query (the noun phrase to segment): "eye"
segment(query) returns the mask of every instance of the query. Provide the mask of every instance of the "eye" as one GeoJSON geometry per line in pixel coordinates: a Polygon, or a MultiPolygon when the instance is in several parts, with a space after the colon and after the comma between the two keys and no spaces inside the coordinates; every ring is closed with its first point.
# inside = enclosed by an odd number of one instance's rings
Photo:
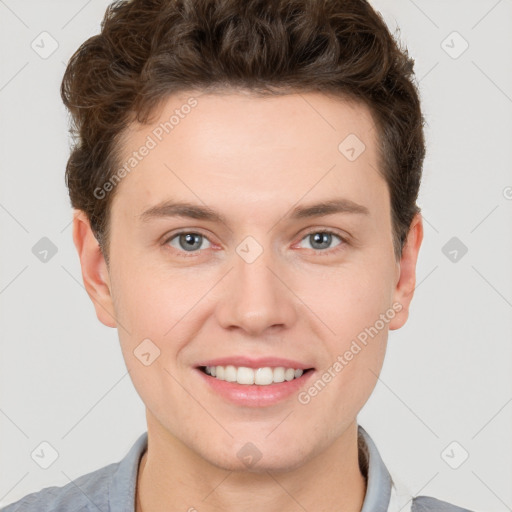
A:
{"type": "Polygon", "coordinates": [[[208,241],[210,243],[207,238],[203,235],[198,233],[192,232],[182,232],[174,235],[168,239],[165,243],[171,246],[179,251],[192,252],[197,252],[197,249],[201,249],[204,241],[208,241]]]}
{"type": "Polygon", "coordinates": [[[331,252],[325,250],[330,248],[334,237],[339,238],[340,243],[334,246],[334,250],[345,242],[344,238],[332,231],[324,230],[319,230],[308,233],[302,240],[310,241],[310,247],[305,247],[325,252],[331,252]]]}
{"type": "MultiPolygon", "coordinates": [[[[211,247],[211,243],[206,236],[200,233],[188,231],[184,231],[173,235],[164,242],[164,245],[169,245],[179,253],[185,257],[187,252],[191,254],[199,252],[200,249],[206,249],[211,247]],[[203,245],[205,241],[209,244],[205,248],[203,245]]],[[[338,247],[343,245],[347,242],[343,237],[332,231],[326,230],[316,230],[309,233],[304,236],[299,244],[305,241],[309,243],[309,247],[306,246],[305,248],[328,253],[336,251],[338,247]],[[339,243],[332,247],[333,237],[338,239],[339,243]]]]}

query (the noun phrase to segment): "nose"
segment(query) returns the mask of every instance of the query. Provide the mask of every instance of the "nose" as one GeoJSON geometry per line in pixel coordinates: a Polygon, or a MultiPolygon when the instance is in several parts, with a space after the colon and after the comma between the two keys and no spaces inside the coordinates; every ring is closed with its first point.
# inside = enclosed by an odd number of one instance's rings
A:
{"type": "Polygon", "coordinates": [[[237,328],[252,336],[257,336],[268,332],[291,327],[297,319],[297,305],[298,301],[287,285],[285,273],[272,256],[270,249],[263,251],[255,261],[248,262],[236,252],[233,259],[234,267],[223,282],[222,294],[217,307],[217,318],[222,327],[233,330],[237,328]]]}

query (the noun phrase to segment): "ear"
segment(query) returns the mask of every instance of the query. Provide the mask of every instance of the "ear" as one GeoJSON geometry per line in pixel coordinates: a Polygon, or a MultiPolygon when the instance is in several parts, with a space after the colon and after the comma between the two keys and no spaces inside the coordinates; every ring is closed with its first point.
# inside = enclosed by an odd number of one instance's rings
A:
{"type": "Polygon", "coordinates": [[[401,305],[393,309],[398,311],[389,324],[389,330],[393,330],[401,328],[407,321],[409,313],[409,308],[414,292],[416,284],[416,267],[419,251],[423,238],[423,226],[421,214],[417,213],[413,219],[410,226],[406,242],[403,249],[401,259],[398,265],[398,276],[396,286],[393,295],[393,304],[401,305]]]}
{"type": "Polygon", "coordinates": [[[98,319],[105,325],[109,327],[116,327],[109,275],[107,266],[102,252],[91,228],[86,213],[80,210],[75,210],[73,221],[73,239],[80,260],[84,285],[87,292],[94,305],[98,319]]]}

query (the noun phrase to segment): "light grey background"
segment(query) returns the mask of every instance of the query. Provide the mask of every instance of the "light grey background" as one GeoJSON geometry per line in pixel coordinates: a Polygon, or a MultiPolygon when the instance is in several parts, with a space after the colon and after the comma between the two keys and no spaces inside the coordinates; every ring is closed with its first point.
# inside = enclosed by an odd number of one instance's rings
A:
{"type": "MultiPolygon", "coordinates": [[[[385,364],[377,387],[358,420],[373,437],[390,472],[416,494],[430,495],[476,510],[491,512],[512,511],[512,269],[512,143],[512,0],[374,0],[391,27],[401,26],[401,37],[415,60],[427,125],[428,152],[419,202],[424,214],[425,236],[418,263],[418,284],[408,324],[400,330],[391,332],[385,364]],[[455,263],[443,253],[443,247],[454,236],[469,249],[464,256],[459,249],[455,263]],[[457,469],[450,468],[463,454],[465,449],[470,457],[457,469]],[[453,440],[458,443],[444,458],[440,455],[453,440]]],[[[88,37],[98,31],[107,0],[0,0],[0,225],[1,229],[0,304],[0,501],[3,506],[46,486],[66,484],[76,477],[122,458],[145,427],[144,407],[132,385],[123,362],[116,331],[100,324],[82,284],[80,265],[71,239],[71,211],[64,182],[64,169],[68,154],[67,117],[59,96],[59,84],[69,56],[88,37]],[[30,456],[46,440],[60,455],[45,471],[30,456]],[[42,237],[48,237],[59,251],[44,264],[31,251],[42,237]],[[44,59],[31,47],[32,41],[40,53],[49,52],[54,44],[45,31],[59,44],[55,52],[44,59]]]]}

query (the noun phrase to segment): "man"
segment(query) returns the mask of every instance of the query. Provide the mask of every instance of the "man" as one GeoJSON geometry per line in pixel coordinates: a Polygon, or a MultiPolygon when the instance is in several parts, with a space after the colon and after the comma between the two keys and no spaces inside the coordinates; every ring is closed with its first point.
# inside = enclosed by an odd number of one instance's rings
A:
{"type": "Polygon", "coordinates": [[[136,0],[114,3],[107,11],[100,34],[86,41],[69,62],[62,85],[63,100],[73,116],[76,141],[65,173],[75,214],[73,236],[81,264],[84,283],[101,323],[118,329],[123,356],[136,390],[146,406],[147,429],[123,460],[83,476],[64,487],[43,489],[4,509],[22,511],[271,511],[466,511],[431,497],[403,496],[396,487],[368,433],[356,423],[358,413],[371,395],[384,361],[388,332],[405,325],[415,286],[415,269],[423,234],[421,214],[416,204],[425,152],[421,111],[410,59],[397,45],[379,15],[364,1],[136,0]]]}

